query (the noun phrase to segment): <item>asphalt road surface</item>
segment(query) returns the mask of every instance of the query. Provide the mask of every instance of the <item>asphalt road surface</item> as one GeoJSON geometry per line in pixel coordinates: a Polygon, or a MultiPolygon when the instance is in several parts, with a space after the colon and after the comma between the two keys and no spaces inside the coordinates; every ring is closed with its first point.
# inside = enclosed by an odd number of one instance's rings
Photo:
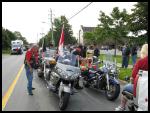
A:
{"type": "MultiPolygon", "coordinates": [[[[30,97],[27,93],[27,80],[25,72],[25,69],[23,69],[15,87],[4,109],[2,110],[7,111],[60,111],[58,106],[59,100],[58,96],[55,94],[49,91],[46,86],[45,81],[37,76],[36,70],[34,70],[34,74],[33,85],[36,89],[33,91],[34,95],[30,97]]],[[[68,106],[66,110],[67,111],[114,111],[115,107],[119,106],[120,100],[120,96],[114,101],[110,101],[105,98],[104,92],[100,92],[96,90],[84,88],[85,89],[79,90],[75,90],[78,92],[73,95],[71,95],[68,106]]],[[[2,99],[8,89],[15,78],[19,70],[23,63],[24,58],[24,54],[22,55],[2,55],[2,99]]],[[[121,86],[121,92],[122,90],[122,84],[121,86]]]]}

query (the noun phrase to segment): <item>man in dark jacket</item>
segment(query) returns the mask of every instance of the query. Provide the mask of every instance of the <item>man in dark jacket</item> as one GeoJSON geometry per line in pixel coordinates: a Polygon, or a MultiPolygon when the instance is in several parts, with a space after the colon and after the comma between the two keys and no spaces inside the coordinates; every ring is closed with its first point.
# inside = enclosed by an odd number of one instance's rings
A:
{"type": "Polygon", "coordinates": [[[94,56],[95,56],[99,57],[100,53],[99,49],[98,49],[96,44],[94,44],[94,49],[95,47],[94,52],[94,56]]]}

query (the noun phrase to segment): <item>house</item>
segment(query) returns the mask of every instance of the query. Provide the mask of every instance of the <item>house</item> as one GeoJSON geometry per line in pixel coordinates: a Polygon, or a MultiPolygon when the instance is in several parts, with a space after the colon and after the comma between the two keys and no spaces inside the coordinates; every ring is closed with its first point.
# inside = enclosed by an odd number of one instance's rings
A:
{"type": "Polygon", "coordinates": [[[81,27],[79,31],[79,36],[77,40],[78,40],[78,43],[83,44],[84,44],[84,39],[83,34],[87,32],[91,32],[95,30],[94,29],[97,27],[86,27],[82,25],[81,26],[81,27]]]}

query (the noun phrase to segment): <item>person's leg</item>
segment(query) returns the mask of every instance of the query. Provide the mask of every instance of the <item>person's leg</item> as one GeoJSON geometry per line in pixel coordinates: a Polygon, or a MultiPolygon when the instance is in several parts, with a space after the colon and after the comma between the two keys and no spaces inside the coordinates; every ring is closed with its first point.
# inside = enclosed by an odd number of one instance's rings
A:
{"type": "Polygon", "coordinates": [[[126,56],[124,56],[124,66],[126,69],[126,64],[127,60],[126,56]]]}
{"type": "Polygon", "coordinates": [[[122,69],[124,66],[124,56],[122,56],[122,69]]]}
{"type": "Polygon", "coordinates": [[[28,94],[30,92],[29,87],[29,75],[30,75],[29,71],[29,67],[26,66],[25,68],[26,72],[27,82],[27,86],[28,94]]]}
{"type": "Polygon", "coordinates": [[[28,93],[31,94],[32,94],[32,83],[33,75],[30,71],[30,68],[27,66],[26,68],[25,66],[27,79],[28,81],[27,85],[28,93]]]}
{"type": "Polygon", "coordinates": [[[124,56],[123,67],[123,69],[126,65],[126,56],[124,56]]]}
{"type": "Polygon", "coordinates": [[[32,86],[33,74],[31,71],[29,74],[29,94],[32,94],[32,86]]]}
{"type": "Polygon", "coordinates": [[[129,56],[126,56],[125,67],[126,69],[128,66],[129,60],[129,56]]]}
{"type": "MultiPolygon", "coordinates": [[[[127,96],[121,95],[121,104],[114,110],[119,111],[124,111],[125,109],[126,104],[128,100],[126,97],[127,96]]],[[[129,84],[125,85],[124,89],[123,90],[123,91],[127,91],[133,94],[133,84],[129,84]]]]}

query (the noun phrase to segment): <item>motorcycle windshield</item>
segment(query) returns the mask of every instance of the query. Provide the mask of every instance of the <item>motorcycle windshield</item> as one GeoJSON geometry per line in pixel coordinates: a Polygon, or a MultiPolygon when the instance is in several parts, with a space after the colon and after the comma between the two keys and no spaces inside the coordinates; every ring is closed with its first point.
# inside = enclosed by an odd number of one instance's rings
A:
{"type": "Polygon", "coordinates": [[[78,63],[77,56],[68,52],[65,52],[64,55],[58,57],[58,61],[56,62],[63,64],[73,66],[79,66],[77,65],[78,63]]]}
{"type": "Polygon", "coordinates": [[[108,50],[104,56],[103,59],[104,63],[106,63],[112,65],[116,64],[116,60],[114,60],[112,55],[109,50],[108,50]]]}
{"type": "Polygon", "coordinates": [[[77,56],[69,53],[70,52],[65,52],[64,55],[58,57],[58,58],[57,62],[56,67],[59,71],[60,76],[65,79],[70,80],[71,79],[75,79],[79,76],[81,72],[79,67],[76,66],[77,60],[77,56]]]}

